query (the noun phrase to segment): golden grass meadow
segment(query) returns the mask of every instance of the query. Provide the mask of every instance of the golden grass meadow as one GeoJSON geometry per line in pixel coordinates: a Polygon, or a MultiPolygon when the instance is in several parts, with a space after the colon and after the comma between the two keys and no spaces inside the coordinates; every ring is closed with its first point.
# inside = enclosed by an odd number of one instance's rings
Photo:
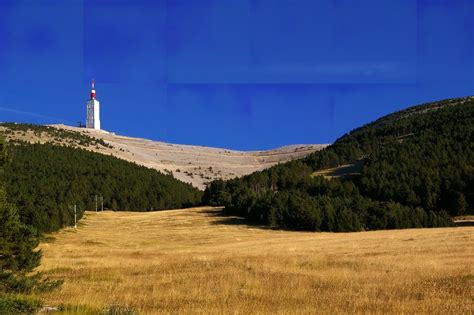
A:
{"type": "Polygon", "coordinates": [[[239,218],[223,216],[217,208],[202,207],[190,209],[144,213],[120,212],[87,212],[77,230],[69,228],[53,234],[41,246],[44,256],[40,270],[52,278],[65,279],[61,289],[41,296],[49,306],[68,305],[66,313],[93,313],[115,305],[144,314],[175,313],[279,313],[283,314],[298,313],[407,313],[472,314],[474,277],[474,227],[397,230],[348,233],[315,233],[274,230],[244,224],[239,218]]]}

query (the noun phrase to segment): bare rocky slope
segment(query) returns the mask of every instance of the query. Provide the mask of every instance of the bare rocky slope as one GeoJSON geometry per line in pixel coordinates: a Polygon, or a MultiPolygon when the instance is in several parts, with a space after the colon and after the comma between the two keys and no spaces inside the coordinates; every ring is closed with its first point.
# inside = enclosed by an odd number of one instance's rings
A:
{"type": "MultiPolygon", "coordinates": [[[[175,144],[117,135],[111,132],[80,128],[63,125],[51,125],[57,129],[80,133],[103,141],[107,145],[81,145],[77,143],[73,145],[104,154],[110,155],[167,173],[171,173],[179,180],[190,183],[200,189],[204,189],[206,183],[216,179],[228,179],[246,175],[256,171],[264,169],[277,164],[304,157],[313,152],[320,150],[326,146],[318,144],[306,145],[292,145],[264,151],[240,151],[200,146],[175,144]]],[[[7,139],[12,139],[43,143],[50,142],[71,145],[70,141],[66,138],[60,138],[46,133],[39,133],[32,130],[7,132],[7,139]]],[[[0,126],[4,131],[8,127],[0,126]]]]}

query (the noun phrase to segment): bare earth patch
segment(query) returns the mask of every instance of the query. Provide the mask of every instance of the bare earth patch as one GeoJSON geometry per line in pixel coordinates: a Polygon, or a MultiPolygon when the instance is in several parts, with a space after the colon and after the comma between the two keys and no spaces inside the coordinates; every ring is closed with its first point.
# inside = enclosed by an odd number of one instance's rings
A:
{"type": "Polygon", "coordinates": [[[41,270],[51,277],[65,279],[65,284],[60,291],[43,295],[48,305],[86,305],[98,310],[117,305],[137,310],[143,314],[196,312],[203,313],[345,313],[362,312],[385,313],[406,313],[471,314],[474,282],[474,227],[399,230],[352,233],[315,233],[283,231],[245,225],[238,218],[222,216],[217,208],[195,208],[180,210],[144,213],[116,212],[88,213],[77,230],[65,229],[52,235],[56,241],[40,244],[44,254],[41,270]]]}

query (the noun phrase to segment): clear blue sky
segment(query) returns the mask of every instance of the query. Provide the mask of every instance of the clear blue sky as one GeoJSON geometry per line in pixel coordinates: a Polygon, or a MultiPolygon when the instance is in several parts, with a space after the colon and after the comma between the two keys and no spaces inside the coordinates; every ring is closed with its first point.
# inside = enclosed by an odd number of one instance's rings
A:
{"type": "Polygon", "coordinates": [[[0,0],[0,121],[76,124],[78,120],[85,121],[85,103],[88,98],[91,77],[96,79],[97,98],[101,101],[102,128],[122,134],[170,142],[216,146],[238,149],[264,149],[292,143],[329,143],[350,130],[385,114],[416,104],[440,99],[474,94],[474,0],[161,0],[84,0],[0,0]]]}

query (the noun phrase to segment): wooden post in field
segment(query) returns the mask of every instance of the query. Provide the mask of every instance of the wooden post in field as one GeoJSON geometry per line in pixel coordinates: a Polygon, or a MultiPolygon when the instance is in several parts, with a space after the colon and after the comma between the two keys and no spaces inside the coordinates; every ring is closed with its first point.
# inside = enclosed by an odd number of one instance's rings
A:
{"type": "Polygon", "coordinates": [[[75,203],[74,208],[74,224],[75,222],[74,226],[74,229],[77,229],[77,208],[75,203]]]}

